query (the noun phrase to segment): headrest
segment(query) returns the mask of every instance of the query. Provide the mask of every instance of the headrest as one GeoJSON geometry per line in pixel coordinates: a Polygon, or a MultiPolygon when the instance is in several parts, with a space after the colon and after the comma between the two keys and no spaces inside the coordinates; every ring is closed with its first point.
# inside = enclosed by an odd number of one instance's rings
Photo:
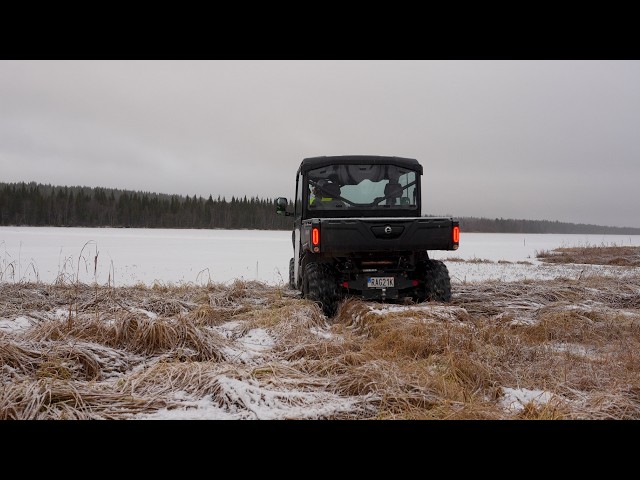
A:
{"type": "Polygon", "coordinates": [[[387,183],[389,184],[385,185],[384,191],[384,195],[387,197],[396,198],[400,197],[402,194],[402,187],[400,184],[396,183],[387,183]]]}
{"type": "Polygon", "coordinates": [[[338,184],[332,183],[328,183],[322,187],[321,196],[323,197],[334,198],[340,196],[340,188],[338,184]]]}

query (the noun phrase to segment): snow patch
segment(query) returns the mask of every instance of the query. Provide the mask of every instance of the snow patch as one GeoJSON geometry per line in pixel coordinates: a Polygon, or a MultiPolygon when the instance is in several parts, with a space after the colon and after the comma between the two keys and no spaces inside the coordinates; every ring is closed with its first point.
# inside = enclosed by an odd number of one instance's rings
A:
{"type": "Polygon", "coordinates": [[[254,380],[244,381],[221,376],[220,385],[224,392],[224,396],[238,413],[242,413],[248,419],[314,419],[323,418],[341,412],[353,411],[358,399],[341,397],[327,392],[307,392],[296,390],[286,391],[272,390],[262,387],[254,380]]]}
{"type": "Polygon", "coordinates": [[[617,277],[633,275],[633,271],[624,267],[575,264],[550,264],[542,263],[529,265],[513,263],[484,263],[462,262],[449,262],[445,259],[450,275],[452,284],[458,283],[479,282],[489,280],[496,280],[510,282],[533,280],[550,280],[560,278],[568,278],[575,279],[582,278],[592,275],[613,276],[617,277]]]}
{"type": "Polygon", "coordinates": [[[251,330],[241,337],[236,340],[234,346],[227,346],[221,349],[226,356],[231,361],[248,364],[256,363],[257,360],[261,360],[264,356],[264,352],[269,350],[275,345],[275,341],[271,335],[264,329],[260,328],[256,328],[251,330]]]}
{"type": "Polygon", "coordinates": [[[527,404],[532,403],[537,406],[546,404],[554,398],[553,394],[549,392],[540,390],[531,390],[523,388],[517,389],[502,387],[503,397],[500,402],[505,410],[513,412],[518,412],[523,410],[527,404]]]}
{"type": "Polygon", "coordinates": [[[159,317],[156,313],[140,308],[131,307],[130,310],[133,314],[133,312],[141,313],[147,316],[148,318],[152,319],[156,319],[159,317]]]}
{"type": "Polygon", "coordinates": [[[241,321],[229,321],[219,325],[207,327],[216,332],[226,339],[230,339],[235,336],[237,331],[241,330],[241,321]]]}
{"type": "Polygon", "coordinates": [[[330,331],[313,326],[310,328],[310,332],[322,338],[326,339],[330,339],[334,336],[330,331]]]}
{"type": "Polygon", "coordinates": [[[18,333],[26,330],[36,323],[34,320],[23,316],[19,316],[12,320],[6,319],[0,320],[0,331],[11,333],[18,333]]]}
{"type": "Polygon", "coordinates": [[[65,308],[67,309],[57,309],[48,315],[54,319],[61,320],[68,320],[70,311],[69,312],[69,308],[65,308]]]}
{"type": "Polygon", "coordinates": [[[185,392],[181,391],[173,394],[173,399],[182,403],[181,407],[175,408],[163,408],[152,414],[142,414],[132,417],[138,420],[154,420],[158,419],[163,420],[231,420],[241,418],[236,414],[232,414],[214,403],[211,394],[201,399],[194,399],[185,392]]]}
{"type": "Polygon", "coordinates": [[[363,397],[346,398],[327,392],[311,392],[296,390],[280,390],[265,388],[253,379],[242,380],[221,376],[217,381],[220,390],[215,394],[197,400],[184,392],[177,392],[172,396],[172,400],[183,403],[179,408],[164,408],[152,414],[140,414],[132,417],[136,419],[226,419],[259,420],[312,419],[330,418],[338,414],[361,410],[367,399],[363,397]]]}
{"type": "Polygon", "coordinates": [[[260,352],[271,348],[276,344],[272,336],[264,329],[260,328],[256,328],[251,330],[245,335],[237,340],[238,343],[250,350],[260,352]]]}
{"type": "Polygon", "coordinates": [[[418,315],[423,315],[428,314],[428,318],[426,320],[436,319],[447,320],[457,320],[458,316],[468,314],[467,310],[462,307],[453,306],[437,305],[402,306],[398,305],[392,305],[376,306],[370,305],[369,308],[371,312],[380,315],[385,315],[389,313],[415,313],[418,315]]]}

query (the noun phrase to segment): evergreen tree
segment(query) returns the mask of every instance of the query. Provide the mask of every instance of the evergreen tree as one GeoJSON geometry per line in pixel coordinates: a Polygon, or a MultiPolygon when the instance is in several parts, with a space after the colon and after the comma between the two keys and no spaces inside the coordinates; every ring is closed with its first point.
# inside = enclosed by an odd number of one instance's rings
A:
{"type": "MultiPolygon", "coordinates": [[[[102,188],[55,186],[22,182],[18,183],[0,183],[0,225],[68,226],[162,228],[203,228],[291,230],[291,218],[277,215],[273,199],[233,195],[228,202],[224,196],[210,194],[206,200],[201,195],[185,196],[102,188]]],[[[587,224],[576,224],[557,221],[470,217],[459,217],[461,232],[598,234],[640,235],[640,228],[622,227],[610,227],[587,224]]],[[[290,202],[289,209],[294,209],[290,202]]]]}

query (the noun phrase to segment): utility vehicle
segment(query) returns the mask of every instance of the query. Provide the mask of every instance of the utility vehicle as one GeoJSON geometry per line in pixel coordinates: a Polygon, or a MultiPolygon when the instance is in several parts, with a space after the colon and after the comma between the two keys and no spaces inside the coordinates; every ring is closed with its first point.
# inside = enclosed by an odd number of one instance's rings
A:
{"type": "Polygon", "coordinates": [[[409,298],[416,302],[431,301],[448,302],[452,296],[448,269],[442,261],[429,258],[429,250],[456,250],[459,245],[459,221],[449,217],[421,216],[421,177],[424,169],[416,159],[391,156],[354,155],[350,156],[324,156],[303,159],[296,175],[296,192],[292,212],[287,210],[289,202],[286,197],[275,199],[276,213],[293,217],[292,243],[294,252],[289,265],[289,287],[302,291],[303,297],[316,301],[327,316],[333,316],[341,299],[350,295],[372,300],[392,301],[409,298]]]}

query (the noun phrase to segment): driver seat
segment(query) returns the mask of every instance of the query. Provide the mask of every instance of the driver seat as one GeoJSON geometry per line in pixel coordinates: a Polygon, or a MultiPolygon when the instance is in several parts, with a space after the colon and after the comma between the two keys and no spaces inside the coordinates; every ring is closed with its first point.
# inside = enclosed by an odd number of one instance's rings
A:
{"type": "Polygon", "coordinates": [[[386,205],[395,205],[399,202],[396,201],[402,196],[402,186],[398,183],[393,183],[389,182],[391,183],[386,184],[384,190],[384,197],[388,197],[386,201],[386,205]]]}

